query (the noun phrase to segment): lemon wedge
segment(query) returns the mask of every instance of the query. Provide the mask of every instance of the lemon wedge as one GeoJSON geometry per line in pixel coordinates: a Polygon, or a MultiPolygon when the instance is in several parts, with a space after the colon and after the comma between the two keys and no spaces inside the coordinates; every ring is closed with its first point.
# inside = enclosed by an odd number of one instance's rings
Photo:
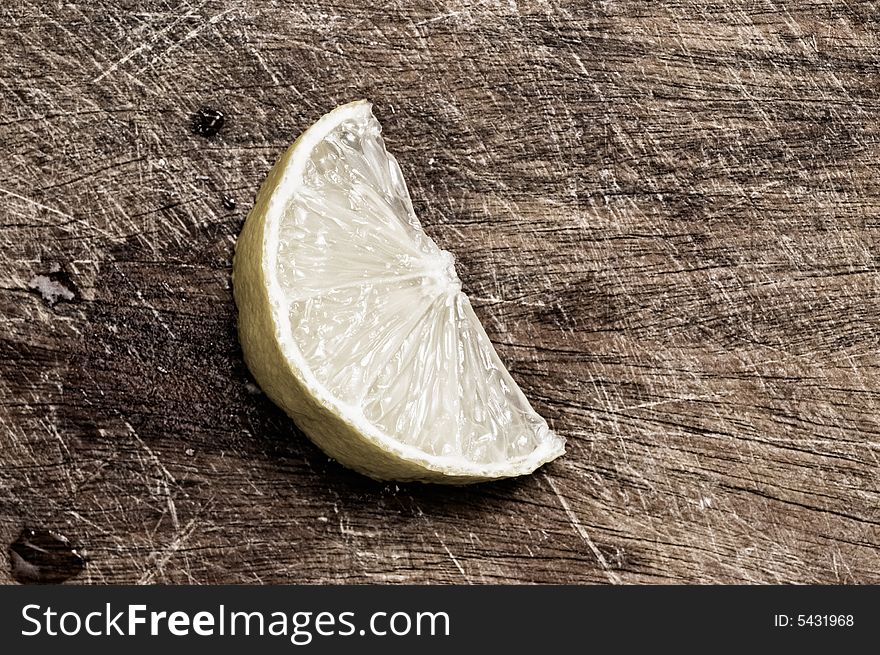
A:
{"type": "Polygon", "coordinates": [[[261,188],[237,243],[233,274],[234,295],[239,311],[239,335],[247,364],[259,385],[322,450],[343,464],[376,479],[463,484],[527,474],[564,453],[564,440],[536,413],[499,358],[462,289],[451,254],[439,248],[417,221],[400,167],[384,146],[380,127],[367,101],[358,101],[333,110],[307,129],[274,166],[261,188]]]}

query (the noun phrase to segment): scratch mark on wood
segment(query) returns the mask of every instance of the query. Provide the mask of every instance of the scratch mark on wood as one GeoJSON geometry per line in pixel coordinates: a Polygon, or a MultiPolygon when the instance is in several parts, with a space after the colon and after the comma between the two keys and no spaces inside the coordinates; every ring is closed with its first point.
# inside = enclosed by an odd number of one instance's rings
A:
{"type": "Polygon", "coordinates": [[[173,540],[161,553],[153,553],[154,563],[150,569],[144,572],[137,582],[140,586],[153,583],[155,579],[163,574],[165,567],[171,559],[181,548],[185,546],[194,533],[197,524],[196,519],[192,519],[184,527],[182,531],[178,529],[178,533],[173,540]]]}
{"type": "Polygon", "coordinates": [[[474,584],[459,561],[453,554],[443,540],[436,530],[434,533],[438,540],[438,541],[458,570],[467,583],[468,584],[474,584]]]}
{"type": "Polygon", "coordinates": [[[7,189],[0,188],[0,192],[1,192],[9,196],[23,201],[31,205],[68,219],[72,221],[77,220],[73,216],[57,209],[7,189]]]}
{"type": "Polygon", "coordinates": [[[583,541],[588,547],[612,584],[621,584],[622,580],[618,574],[612,570],[602,552],[598,549],[562,494],[558,490],[554,482],[546,473],[540,474],[550,487],[567,516],[572,526],[583,541]]]}
{"type": "Polygon", "coordinates": [[[160,475],[157,479],[159,491],[166,501],[169,515],[174,530],[179,532],[180,526],[173,492],[170,485],[178,483],[174,477],[168,470],[154,452],[141,438],[135,431],[129,422],[125,422],[126,426],[139,445],[147,454],[151,463],[159,470],[160,475]]]}
{"type": "Polygon", "coordinates": [[[179,17],[167,26],[156,32],[146,41],[129,52],[120,59],[108,67],[92,80],[93,84],[99,82],[125,64],[139,54],[148,52],[154,48],[162,37],[171,31],[185,20],[197,16],[199,11],[208,4],[208,0],[206,0],[197,7],[187,12],[179,17]]]}

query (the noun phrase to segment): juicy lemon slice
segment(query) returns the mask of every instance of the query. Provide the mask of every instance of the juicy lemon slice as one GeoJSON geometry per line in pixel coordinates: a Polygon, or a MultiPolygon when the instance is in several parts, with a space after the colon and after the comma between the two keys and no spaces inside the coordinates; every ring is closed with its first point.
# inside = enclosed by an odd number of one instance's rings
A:
{"type": "Polygon", "coordinates": [[[239,312],[239,332],[246,362],[260,386],[328,456],[373,478],[460,484],[527,474],[564,453],[564,442],[533,409],[502,363],[461,288],[451,253],[441,250],[423,230],[414,213],[408,190],[396,160],[387,152],[369,102],[358,101],[340,107],[322,117],[285,152],[263,184],[238,241],[234,263],[234,293],[239,312]]]}

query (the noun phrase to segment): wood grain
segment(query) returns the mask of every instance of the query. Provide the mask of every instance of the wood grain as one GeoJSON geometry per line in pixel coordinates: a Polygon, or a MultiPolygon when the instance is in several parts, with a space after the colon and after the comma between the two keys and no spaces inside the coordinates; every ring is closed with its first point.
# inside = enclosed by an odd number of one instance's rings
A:
{"type": "Polygon", "coordinates": [[[354,0],[29,2],[12,0],[0,7],[0,311],[0,543],[10,543],[25,524],[58,530],[83,546],[92,560],[78,582],[251,583],[285,582],[880,583],[878,457],[880,449],[880,28],[878,3],[799,0],[532,2],[361,3],[354,0]],[[286,146],[322,112],[359,96],[371,99],[407,177],[418,213],[432,236],[458,257],[460,275],[504,360],[541,413],[570,441],[567,455],[530,478],[464,489],[377,484],[326,460],[250,382],[236,339],[230,273],[234,242],[263,175],[286,146]],[[226,126],[210,140],[190,132],[191,115],[205,105],[225,112],[226,126]],[[61,293],[52,305],[32,285],[61,293]]]}

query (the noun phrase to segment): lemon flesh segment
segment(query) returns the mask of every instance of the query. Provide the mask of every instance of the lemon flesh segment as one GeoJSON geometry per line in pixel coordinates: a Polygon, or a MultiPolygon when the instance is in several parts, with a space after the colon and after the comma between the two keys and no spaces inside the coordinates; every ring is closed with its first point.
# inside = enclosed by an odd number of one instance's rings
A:
{"type": "Polygon", "coordinates": [[[564,453],[564,440],[550,430],[505,369],[461,288],[452,255],[438,247],[417,221],[400,167],[384,147],[380,126],[366,101],[339,106],[308,129],[278,162],[262,187],[237,244],[234,266],[234,292],[239,311],[239,330],[246,361],[262,389],[291,416],[315,443],[343,464],[378,479],[415,480],[459,484],[526,474],[564,453]]]}

